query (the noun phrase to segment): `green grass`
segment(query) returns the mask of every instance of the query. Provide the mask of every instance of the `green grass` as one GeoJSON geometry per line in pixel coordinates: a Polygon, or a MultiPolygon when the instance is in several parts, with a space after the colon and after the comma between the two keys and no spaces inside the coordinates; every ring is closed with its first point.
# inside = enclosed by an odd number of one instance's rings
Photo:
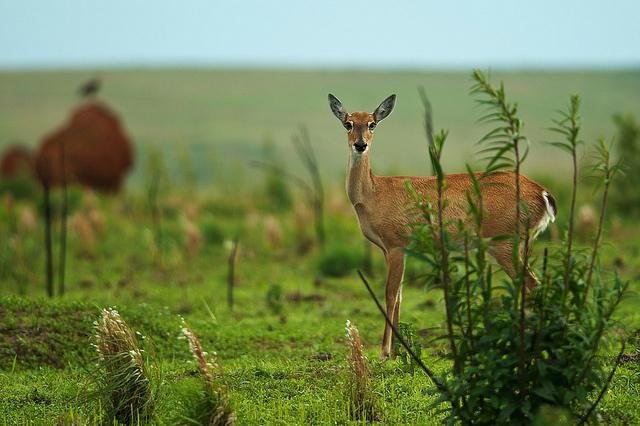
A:
{"type": "MultiPolygon", "coordinates": [[[[151,342],[164,382],[158,408],[158,423],[171,424],[182,415],[180,402],[201,385],[186,342],[180,338],[180,315],[185,316],[207,350],[217,352],[224,367],[232,401],[240,424],[323,424],[348,422],[348,400],[344,394],[348,352],[343,329],[347,318],[359,327],[374,374],[373,384],[384,424],[438,424],[438,416],[432,405],[434,396],[425,392],[432,384],[419,372],[412,376],[404,371],[401,361],[379,362],[378,355],[383,323],[354,272],[342,278],[319,278],[317,250],[306,256],[295,255],[292,213],[279,214],[286,241],[280,249],[271,248],[262,227],[250,228],[251,202],[243,197],[229,208],[211,198],[190,198],[175,192],[162,201],[168,206],[164,217],[165,247],[161,262],[156,264],[148,246],[150,219],[139,197],[99,198],[99,204],[107,219],[107,230],[89,258],[81,249],[81,236],[71,227],[69,242],[68,292],[62,300],[45,300],[41,250],[31,260],[36,273],[24,277],[27,282],[18,283],[14,275],[3,276],[0,304],[0,409],[7,423],[48,423],[51,419],[79,417],[90,423],[99,421],[103,411],[95,400],[88,399],[95,351],[90,345],[94,322],[101,307],[116,306],[125,320],[151,342]],[[243,228],[234,310],[230,311],[226,305],[226,248],[216,240],[205,246],[196,258],[187,257],[179,228],[180,214],[170,214],[172,202],[186,207],[191,202],[200,206],[200,218],[215,218],[227,240],[243,228]],[[282,288],[282,312],[272,312],[266,294],[275,283],[282,288]],[[27,297],[12,296],[21,285],[27,297]]],[[[447,369],[446,345],[436,338],[443,332],[444,317],[441,291],[408,283],[404,289],[403,321],[416,325],[425,361],[439,373],[447,369]]],[[[604,417],[615,424],[640,422],[640,412],[635,402],[640,379],[639,361],[631,359],[622,366],[602,407],[604,417]]],[[[610,270],[615,258],[621,256],[627,277],[640,275],[638,231],[617,231],[616,246],[606,245],[603,265],[610,270]]],[[[344,207],[331,210],[327,221],[331,242],[361,252],[362,238],[352,213],[344,207]]],[[[623,303],[619,318],[631,329],[640,325],[637,297],[633,296],[623,303]]],[[[382,297],[384,270],[381,253],[373,253],[377,294],[382,297]]],[[[37,244],[43,231],[39,228],[18,234],[20,239],[37,244]]],[[[5,236],[14,234],[7,220],[0,231],[5,236]]],[[[549,241],[544,239],[537,244],[538,253],[549,241]]]]}

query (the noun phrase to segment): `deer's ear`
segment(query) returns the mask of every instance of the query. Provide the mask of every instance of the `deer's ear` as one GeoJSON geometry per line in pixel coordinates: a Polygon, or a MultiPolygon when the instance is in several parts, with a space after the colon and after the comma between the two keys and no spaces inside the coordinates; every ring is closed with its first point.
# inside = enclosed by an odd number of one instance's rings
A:
{"type": "Polygon", "coordinates": [[[348,115],[341,102],[333,95],[329,93],[328,97],[330,108],[333,113],[342,123],[346,122],[347,115],[348,115]]]}
{"type": "Polygon", "coordinates": [[[395,93],[385,99],[378,107],[373,114],[377,123],[387,117],[393,110],[396,98],[395,93]]]}

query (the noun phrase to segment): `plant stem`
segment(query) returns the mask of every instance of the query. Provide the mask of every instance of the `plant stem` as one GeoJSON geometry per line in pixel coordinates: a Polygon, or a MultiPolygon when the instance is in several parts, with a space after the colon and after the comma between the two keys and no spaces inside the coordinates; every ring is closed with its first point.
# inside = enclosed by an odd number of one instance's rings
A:
{"type": "Polygon", "coordinates": [[[52,217],[51,206],[50,189],[48,183],[44,182],[43,187],[44,209],[45,233],[46,268],[46,282],[47,294],[50,299],[54,296],[53,271],[52,239],[52,231],[51,227],[52,217]]]}
{"type": "Polygon", "coordinates": [[[299,136],[294,136],[293,141],[298,155],[310,174],[313,186],[313,202],[316,234],[319,246],[324,249],[325,239],[326,241],[324,225],[324,191],[321,178],[319,171],[317,159],[314,153],[307,128],[301,125],[299,136]]]}
{"type": "Polygon", "coordinates": [[[230,310],[233,310],[234,298],[233,291],[234,293],[235,279],[235,273],[236,263],[238,248],[238,236],[233,240],[228,262],[227,289],[227,303],[230,310]]]}
{"type": "Polygon", "coordinates": [[[475,345],[473,335],[473,327],[471,309],[471,296],[469,274],[469,253],[468,246],[469,238],[468,233],[465,232],[464,241],[464,263],[465,279],[464,277],[466,291],[467,307],[467,336],[470,342],[470,347],[473,352],[475,352],[475,345]]]}
{"type": "MultiPolygon", "coordinates": [[[[440,151],[439,153],[434,139],[433,130],[432,107],[425,90],[423,86],[419,86],[418,90],[424,109],[424,117],[425,133],[427,138],[428,144],[428,149],[433,148],[437,154],[437,158],[440,159],[440,151]]],[[[435,168],[432,164],[431,170],[431,174],[435,176],[436,172],[435,168]]]]}
{"type": "Polygon", "coordinates": [[[68,201],[67,184],[67,172],[65,166],[65,158],[64,139],[60,145],[61,155],[62,187],[61,218],[60,216],[61,226],[60,233],[59,272],[59,296],[62,297],[65,292],[65,282],[66,260],[67,230],[68,201]]]}
{"type": "Polygon", "coordinates": [[[567,298],[572,266],[572,248],[574,229],[574,221],[578,182],[577,147],[579,143],[578,135],[580,130],[578,113],[579,109],[579,97],[576,95],[571,95],[569,111],[564,122],[569,121],[568,127],[561,122],[557,122],[560,126],[560,133],[564,134],[568,141],[567,147],[570,149],[572,160],[572,192],[569,219],[567,241],[567,249],[565,262],[564,279],[563,300],[567,298]]]}
{"type": "Polygon", "coordinates": [[[591,258],[587,278],[584,300],[582,302],[583,307],[586,302],[591,285],[593,272],[594,269],[601,238],[603,230],[610,183],[610,171],[607,169],[605,177],[605,183],[601,205],[601,209],[597,233],[593,245],[591,258]]]}
{"type": "Polygon", "coordinates": [[[437,188],[438,224],[440,256],[440,263],[441,275],[444,291],[446,313],[447,329],[450,347],[455,363],[454,368],[457,372],[460,368],[453,331],[453,314],[451,304],[450,286],[448,256],[448,251],[446,245],[446,235],[443,220],[443,197],[444,177],[439,174],[437,188]]]}
{"type": "Polygon", "coordinates": [[[539,315],[538,325],[532,346],[533,346],[531,365],[537,359],[539,359],[540,353],[540,337],[545,318],[546,293],[549,286],[548,282],[549,278],[547,270],[548,266],[548,248],[545,246],[543,257],[542,280],[542,293],[539,307],[540,307],[538,315],[539,315]]]}
{"type": "MultiPolygon", "coordinates": [[[[564,281],[564,289],[563,298],[567,297],[569,285],[569,281],[571,269],[571,264],[572,244],[574,228],[574,215],[577,190],[577,178],[578,170],[577,165],[576,144],[573,142],[571,151],[572,159],[573,177],[572,182],[572,195],[569,216],[569,220],[567,240],[567,249],[565,262],[564,281]]],[[[572,116],[572,124],[574,123],[574,119],[572,116]]]]}

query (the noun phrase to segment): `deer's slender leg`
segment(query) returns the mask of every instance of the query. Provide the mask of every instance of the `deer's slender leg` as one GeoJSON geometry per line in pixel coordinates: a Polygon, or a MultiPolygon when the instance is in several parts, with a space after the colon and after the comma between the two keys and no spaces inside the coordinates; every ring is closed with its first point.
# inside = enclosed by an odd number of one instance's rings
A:
{"type": "MultiPolygon", "coordinates": [[[[395,328],[398,329],[400,315],[400,311],[402,299],[402,291],[403,287],[402,282],[402,278],[401,278],[399,287],[397,293],[396,302],[394,310],[394,316],[392,322],[395,328]]],[[[391,349],[391,356],[395,358],[397,354],[391,349]]],[[[392,335],[392,343],[394,339],[392,335]]],[[[403,266],[404,269],[404,263],[403,266]]]]}
{"type": "MultiPolygon", "coordinates": [[[[401,249],[392,249],[387,254],[386,258],[388,270],[385,293],[386,311],[388,318],[396,325],[399,318],[400,304],[400,294],[401,286],[404,270],[404,254],[401,249]]],[[[382,344],[381,355],[383,358],[391,355],[391,346],[393,334],[390,326],[385,323],[385,327],[382,344]]]]}
{"type": "Polygon", "coordinates": [[[402,272],[400,280],[400,284],[397,291],[396,304],[394,310],[394,316],[392,320],[394,327],[398,327],[400,315],[400,309],[402,300],[402,296],[403,284],[402,284],[406,263],[406,257],[403,252],[402,261],[402,272]]]}

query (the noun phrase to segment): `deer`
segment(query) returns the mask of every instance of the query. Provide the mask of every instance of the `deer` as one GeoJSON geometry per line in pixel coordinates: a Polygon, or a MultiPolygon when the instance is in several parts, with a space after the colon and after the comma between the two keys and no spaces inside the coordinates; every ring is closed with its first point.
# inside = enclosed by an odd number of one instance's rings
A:
{"type": "MultiPolygon", "coordinates": [[[[376,127],[392,112],[396,99],[395,94],[386,98],[373,112],[348,112],[337,97],[329,93],[328,98],[331,111],[346,130],[349,154],[346,177],[346,194],[353,207],[363,235],[383,252],[386,263],[385,306],[387,316],[396,328],[399,322],[402,297],[402,284],[411,222],[415,220],[415,214],[409,210],[413,198],[406,187],[407,180],[419,196],[428,201],[437,200],[437,178],[433,176],[377,176],[371,170],[370,152],[376,127]]],[[[517,228],[522,236],[531,231],[530,243],[556,218],[557,204],[552,194],[543,186],[520,174],[520,200],[527,208],[521,210],[519,227],[516,221],[516,210],[515,173],[508,171],[498,171],[486,175],[476,174],[480,186],[483,208],[482,237],[514,236],[517,228]]],[[[469,224],[467,193],[472,190],[472,180],[468,173],[445,175],[446,185],[443,196],[447,204],[443,211],[443,222],[450,223],[459,220],[469,224]]],[[[492,239],[488,252],[512,279],[518,276],[512,257],[514,238],[492,239]]],[[[396,356],[392,352],[392,328],[386,321],[381,346],[382,359],[396,356]]],[[[539,282],[528,266],[524,264],[524,280],[528,292],[539,282]]],[[[521,260],[526,259],[522,243],[518,251],[521,260]]]]}

